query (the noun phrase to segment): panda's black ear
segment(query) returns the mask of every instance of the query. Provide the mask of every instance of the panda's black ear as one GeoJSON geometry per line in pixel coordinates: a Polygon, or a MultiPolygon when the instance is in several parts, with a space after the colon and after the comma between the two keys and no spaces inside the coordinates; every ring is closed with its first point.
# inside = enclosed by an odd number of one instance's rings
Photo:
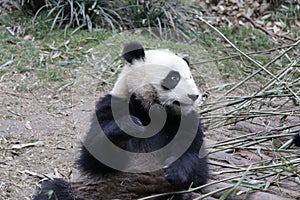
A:
{"type": "Polygon", "coordinates": [[[182,58],[188,65],[189,67],[190,65],[190,60],[189,56],[183,56],[182,58]]]}
{"type": "Polygon", "coordinates": [[[133,63],[133,60],[144,60],[145,56],[145,52],[143,46],[138,42],[131,42],[127,44],[126,44],[123,50],[122,54],[125,60],[131,64],[133,63]]]}

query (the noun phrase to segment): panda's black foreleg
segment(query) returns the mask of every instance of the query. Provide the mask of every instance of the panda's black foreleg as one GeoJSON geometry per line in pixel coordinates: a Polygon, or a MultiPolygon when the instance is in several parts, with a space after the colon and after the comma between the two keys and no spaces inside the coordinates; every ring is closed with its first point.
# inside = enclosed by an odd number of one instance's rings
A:
{"type": "MultiPolygon", "coordinates": [[[[179,158],[165,168],[164,169],[165,176],[168,181],[174,186],[180,189],[185,189],[191,186],[196,187],[205,184],[208,180],[209,176],[209,172],[207,160],[207,154],[203,139],[204,135],[201,128],[201,123],[199,122],[197,133],[195,139],[192,134],[188,134],[191,133],[187,128],[185,135],[185,139],[189,140],[193,138],[193,142],[184,154],[179,158]]],[[[178,144],[174,144],[174,152],[179,146],[182,141],[178,141],[178,144]]]]}
{"type": "MultiPolygon", "coordinates": [[[[103,131],[107,138],[109,138],[112,142],[121,147],[121,143],[122,144],[130,139],[135,135],[142,134],[143,128],[141,121],[136,117],[131,115],[124,107],[128,106],[128,102],[126,100],[110,96],[112,95],[107,95],[99,101],[96,106],[96,116],[93,121],[92,126],[95,126],[96,132],[103,131]]],[[[93,127],[90,128],[93,129],[93,127]]]]}
{"type": "Polygon", "coordinates": [[[55,180],[51,180],[43,182],[41,188],[38,193],[33,199],[34,200],[81,200],[83,199],[76,198],[74,194],[73,196],[73,192],[70,183],[62,179],[53,179],[55,180]]]}
{"type": "Polygon", "coordinates": [[[205,184],[207,181],[209,176],[207,162],[207,157],[200,158],[197,154],[186,153],[180,158],[165,168],[164,169],[165,176],[168,181],[175,187],[179,189],[186,189],[190,187],[190,186],[195,187],[205,184]]]}
{"type": "MultiPolygon", "coordinates": [[[[101,159],[97,159],[97,156],[90,151],[90,142],[97,145],[98,149],[97,151],[105,152],[107,151],[106,144],[107,143],[103,143],[103,137],[107,137],[113,144],[121,148],[126,149],[127,142],[134,136],[125,133],[114,120],[110,120],[106,119],[99,122],[99,118],[94,117],[89,131],[81,148],[81,153],[77,163],[79,167],[82,171],[87,172],[91,174],[95,174],[101,175],[109,173],[113,173],[117,171],[101,162],[101,159]]],[[[116,155],[117,160],[114,162],[119,163],[119,165],[126,166],[129,158],[124,157],[120,158],[116,155]]],[[[117,121],[119,123],[130,131],[130,130],[127,124],[128,119],[125,120],[121,119],[117,121]]],[[[114,160],[115,156],[111,156],[111,159],[114,160]]],[[[131,118],[133,121],[138,119],[131,118]]],[[[133,123],[139,123],[138,122],[133,123]]]]}
{"type": "MultiPolygon", "coordinates": [[[[98,146],[98,151],[105,152],[107,151],[105,144],[103,144],[103,137],[107,137],[113,144],[121,148],[126,149],[127,143],[133,136],[124,132],[119,126],[119,125],[125,129],[129,129],[129,131],[136,131],[134,130],[130,130],[131,126],[130,123],[135,123],[139,127],[141,123],[138,118],[132,116],[125,118],[120,117],[117,121],[113,115],[111,105],[111,95],[107,95],[99,101],[96,106],[96,112],[92,119],[92,123],[81,148],[81,153],[77,163],[81,171],[87,172],[94,175],[102,175],[116,172],[116,170],[108,166],[101,162],[101,159],[97,159],[94,153],[91,153],[90,148],[90,141],[98,146]]],[[[115,161],[125,166],[128,161],[126,157],[115,161]]],[[[114,155],[110,157],[114,160],[114,155]]],[[[124,103],[120,103],[121,106],[124,103]]],[[[121,110],[121,108],[116,108],[121,110]]]]}
{"type": "Polygon", "coordinates": [[[142,135],[144,131],[144,126],[143,128],[142,124],[139,119],[133,116],[125,116],[121,118],[120,119],[108,121],[104,123],[103,122],[101,126],[103,129],[105,134],[111,141],[119,146],[118,143],[121,143],[125,141],[125,142],[134,137],[133,135],[138,135],[138,134],[142,135]]]}

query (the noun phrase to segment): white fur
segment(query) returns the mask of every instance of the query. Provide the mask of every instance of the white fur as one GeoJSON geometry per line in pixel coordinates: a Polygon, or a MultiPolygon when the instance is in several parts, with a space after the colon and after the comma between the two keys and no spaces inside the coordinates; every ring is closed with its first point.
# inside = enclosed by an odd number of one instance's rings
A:
{"type": "Polygon", "coordinates": [[[187,112],[194,108],[198,104],[201,99],[201,96],[193,79],[188,65],[182,58],[167,50],[151,50],[145,52],[145,61],[135,59],[132,65],[126,65],[120,75],[111,93],[112,95],[124,98],[128,97],[134,93],[145,102],[145,105],[151,105],[154,99],[157,95],[161,103],[164,104],[171,105],[175,100],[178,101],[187,112]],[[180,72],[181,78],[177,86],[171,90],[164,90],[161,86],[161,82],[168,74],[172,70],[180,72]],[[188,94],[192,94],[199,95],[198,101],[193,102],[188,96],[188,94]]]}

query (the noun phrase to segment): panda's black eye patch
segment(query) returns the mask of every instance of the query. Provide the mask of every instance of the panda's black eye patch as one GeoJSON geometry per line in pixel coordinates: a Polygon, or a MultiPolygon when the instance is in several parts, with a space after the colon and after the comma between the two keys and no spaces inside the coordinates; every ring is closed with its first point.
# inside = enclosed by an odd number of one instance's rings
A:
{"type": "Polygon", "coordinates": [[[161,85],[163,89],[168,90],[174,89],[177,85],[179,82],[181,78],[179,72],[175,71],[170,71],[168,75],[161,81],[161,85]]]}

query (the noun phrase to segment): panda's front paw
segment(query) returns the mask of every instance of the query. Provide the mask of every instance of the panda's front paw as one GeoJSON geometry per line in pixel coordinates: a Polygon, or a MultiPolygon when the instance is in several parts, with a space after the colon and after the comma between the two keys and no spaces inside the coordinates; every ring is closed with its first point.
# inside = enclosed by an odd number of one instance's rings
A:
{"type": "Polygon", "coordinates": [[[191,183],[190,182],[189,177],[187,172],[179,166],[178,166],[173,163],[169,166],[164,168],[164,173],[166,180],[170,183],[175,187],[181,189],[188,188],[191,183]]]}

